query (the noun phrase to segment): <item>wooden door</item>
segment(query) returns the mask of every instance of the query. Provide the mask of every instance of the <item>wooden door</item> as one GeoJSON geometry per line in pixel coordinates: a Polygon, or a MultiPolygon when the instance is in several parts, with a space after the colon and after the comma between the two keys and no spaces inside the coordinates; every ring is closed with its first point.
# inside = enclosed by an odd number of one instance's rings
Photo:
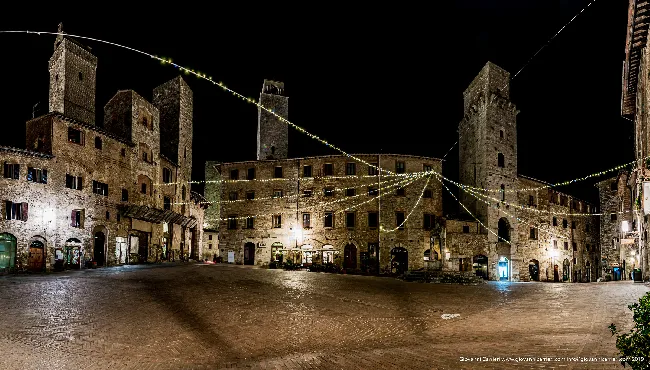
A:
{"type": "Polygon", "coordinates": [[[28,269],[35,272],[42,271],[44,262],[44,248],[36,246],[30,246],[29,254],[28,259],[28,269]]]}

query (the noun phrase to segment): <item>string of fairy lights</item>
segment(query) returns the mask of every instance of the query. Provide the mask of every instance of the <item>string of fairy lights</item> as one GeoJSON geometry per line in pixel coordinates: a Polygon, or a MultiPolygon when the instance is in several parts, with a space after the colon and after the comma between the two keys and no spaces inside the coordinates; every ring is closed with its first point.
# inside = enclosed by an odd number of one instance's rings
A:
{"type": "MultiPolygon", "coordinates": [[[[300,208],[301,210],[305,210],[330,206],[334,204],[352,200],[359,197],[364,196],[371,196],[367,193],[361,193],[353,196],[350,196],[335,200],[326,202],[322,202],[312,205],[305,207],[300,208]]],[[[401,182],[397,183],[384,187],[378,187],[379,195],[375,196],[367,202],[379,199],[382,196],[382,190],[395,189],[399,187],[406,187],[418,179],[406,179],[401,182]]],[[[264,217],[272,216],[277,215],[282,212],[273,212],[271,213],[259,214],[236,217],[227,217],[223,218],[213,219],[211,220],[226,221],[235,219],[238,220],[243,220],[251,218],[264,217]]],[[[387,194],[385,191],[383,194],[387,194]]]]}
{"type": "MultiPolygon", "coordinates": [[[[211,204],[215,203],[226,204],[230,204],[244,202],[276,200],[291,199],[303,196],[305,196],[300,194],[289,194],[280,196],[273,195],[269,196],[250,199],[223,200],[217,201],[201,201],[197,203],[199,204],[211,204]]],[[[373,182],[350,187],[346,187],[342,188],[338,187],[330,188],[331,192],[340,192],[353,189],[357,189],[369,186],[377,183],[373,182]]],[[[399,182],[404,180],[402,179],[392,179],[382,183],[385,184],[389,184],[399,182]]],[[[170,204],[178,205],[191,204],[197,204],[196,202],[190,202],[175,202],[170,204]]]]}
{"type": "Polygon", "coordinates": [[[430,179],[430,175],[429,175],[425,184],[415,204],[409,213],[402,222],[402,223],[396,226],[395,228],[386,230],[381,227],[380,226],[380,230],[386,233],[389,233],[394,232],[402,228],[408,220],[417,207],[418,207],[426,189],[427,189],[430,179]]]}

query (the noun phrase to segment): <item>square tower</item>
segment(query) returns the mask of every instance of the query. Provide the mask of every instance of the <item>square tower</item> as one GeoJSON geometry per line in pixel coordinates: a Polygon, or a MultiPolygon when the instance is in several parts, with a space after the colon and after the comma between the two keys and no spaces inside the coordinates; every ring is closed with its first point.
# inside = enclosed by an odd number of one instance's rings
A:
{"type": "MultiPolygon", "coordinates": [[[[288,124],[282,121],[272,114],[260,108],[258,112],[257,156],[257,160],[276,159],[284,159],[288,158],[288,124]]],[[[267,108],[284,119],[288,119],[288,97],[284,96],[284,84],[279,82],[264,80],[263,88],[260,97],[260,105],[267,108]]]]}
{"type": "Polygon", "coordinates": [[[181,169],[178,179],[179,182],[190,181],[192,165],[193,114],[193,92],[181,76],[179,76],[155,88],[153,92],[153,105],[158,108],[160,117],[160,133],[161,153],[179,165],[181,169]]]}
{"type": "MultiPolygon", "coordinates": [[[[97,65],[97,58],[91,53],[91,49],[68,37],[59,34],[55,41],[55,50],[49,61],[50,82],[49,87],[49,112],[59,112],[72,119],[91,124],[95,124],[96,69],[97,65]]],[[[59,24],[58,32],[62,33],[62,24],[59,24]]]]}
{"type": "MultiPolygon", "coordinates": [[[[459,149],[460,183],[477,188],[487,189],[491,191],[477,191],[482,195],[486,195],[492,199],[477,198],[460,189],[460,200],[476,217],[500,237],[488,232],[487,237],[489,249],[488,259],[507,264],[507,280],[518,280],[519,276],[516,253],[518,223],[516,217],[516,210],[512,207],[507,207],[505,203],[517,204],[518,181],[517,176],[517,150],[516,109],[509,99],[509,73],[489,61],[481,70],[464,93],[464,116],[459,125],[459,149]]],[[[492,276],[500,276],[495,267],[492,276]]]]}

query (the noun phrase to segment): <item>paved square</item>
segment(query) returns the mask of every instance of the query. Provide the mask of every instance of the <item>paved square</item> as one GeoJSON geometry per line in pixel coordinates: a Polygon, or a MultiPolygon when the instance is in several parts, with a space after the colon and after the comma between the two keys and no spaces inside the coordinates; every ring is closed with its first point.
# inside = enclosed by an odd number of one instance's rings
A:
{"type": "Polygon", "coordinates": [[[0,277],[0,369],[204,369],[227,368],[300,369],[459,369],[485,368],[612,369],[622,368],[618,363],[557,361],[515,362],[467,362],[460,359],[489,356],[514,359],[522,356],[547,357],[614,357],[617,352],[608,325],[613,322],[627,329],[633,324],[628,306],[649,290],[646,285],[627,282],[578,284],[526,283],[491,283],[475,286],[412,283],[386,278],[261,269],[243,266],[187,264],[183,265],[128,266],[42,275],[0,277]]]}

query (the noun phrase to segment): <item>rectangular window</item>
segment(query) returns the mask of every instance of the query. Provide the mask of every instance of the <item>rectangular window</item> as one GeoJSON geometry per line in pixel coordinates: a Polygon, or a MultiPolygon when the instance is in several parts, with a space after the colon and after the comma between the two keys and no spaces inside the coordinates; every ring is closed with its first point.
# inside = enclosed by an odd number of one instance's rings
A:
{"type": "Polygon", "coordinates": [[[333,212],[329,211],[326,211],[324,214],[324,227],[329,228],[333,228],[334,226],[334,216],[333,212]]]}
{"type": "Polygon", "coordinates": [[[528,205],[530,206],[534,206],[535,204],[534,200],[534,196],[533,195],[529,195],[528,201],[528,205]]]}
{"type": "Polygon", "coordinates": [[[281,166],[276,166],[274,170],[274,177],[277,178],[282,178],[283,176],[283,171],[281,166]]]}
{"type": "Polygon", "coordinates": [[[565,241],[564,244],[564,248],[565,250],[569,250],[569,247],[568,242],[565,241]]]}
{"type": "Polygon", "coordinates": [[[310,220],[310,214],[308,213],[303,213],[302,217],[303,219],[302,223],[303,229],[308,229],[311,227],[310,220]]]}
{"type": "Polygon", "coordinates": [[[432,198],[432,190],[429,189],[425,189],[424,193],[423,194],[423,198],[432,198]]]}
{"type": "Polygon", "coordinates": [[[572,242],[573,251],[577,251],[577,244],[576,242],[572,242]]]}
{"type": "Polygon", "coordinates": [[[310,165],[304,165],[303,168],[303,177],[312,177],[312,166],[310,165]]]}
{"type": "Polygon", "coordinates": [[[331,163],[327,163],[323,165],[323,176],[333,176],[334,172],[333,164],[331,163]]]}
{"type": "Polygon", "coordinates": [[[238,180],[239,176],[239,170],[237,169],[234,169],[230,170],[230,179],[233,180],[238,180]]]}
{"type": "Polygon", "coordinates": [[[373,229],[378,227],[378,212],[372,211],[370,212],[368,212],[368,227],[373,229]]]}
{"type": "Polygon", "coordinates": [[[537,229],[535,228],[530,228],[529,239],[533,240],[537,240],[537,229]]]}
{"type": "Polygon", "coordinates": [[[395,171],[397,174],[401,174],[405,173],[405,162],[401,161],[396,161],[396,164],[395,171]]]}
{"type": "Polygon", "coordinates": [[[210,249],[212,249],[212,244],[208,244],[208,249],[212,250],[210,249]]]}
{"type": "Polygon", "coordinates": [[[590,226],[587,222],[587,224],[585,224],[585,231],[588,232],[590,231],[590,226]]]}
{"type": "Polygon", "coordinates": [[[82,190],[82,177],[78,176],[74,176],[69,174],[66,174],[66,188],[68,188],[78,190],[82,190]]]}
{"type": "Polygon", "coordinates": [[[303,197],[310,197],[312,196],[313,190],[309,189],[305,190],[303,190],[303,197]]]}
{"type": "Polygon", "coordinates": [[[405,196],[405,189],[401,187],[397,188],[395,193],[397,197],[398,196],[405,196]]]}
{"type": "Polygon", "coordinates": [[[553,226],[557,226],[558,225],[557,220],[557,219],[558,218],[554,217],[552,219],[552,224],[553,226]]]}
{"type": "Polygon", "coordinates": [[[553,240],[553,245],[554,249],[558,249],[558,245],[557,240],[553,240]]]}
{"type": "Polygon", "coordinates": [[[39,183],[47,183],[47,171],[48,170],[29,167],[28,166],[27,181],[39,183]]]}
{"type": "Polygon", "coordinates": [[[228,229],[232,230],[237,229],[237,215],[229,215],[228,218],[228,229]]]}
{"type": "Polygon", "coordinates": [[[283,195],[283,190],[279,189],[275,189],[273,192],[273,198],[281,198],[283,195]]]}
{"type": "Polygon", "coordinates": [[[256,176],[255,175],[255,168],[249,168],[247,171],[247,180],[254,180],[256,176]]]}
{"type": "Polygon", "coordinates": [[[168,168],[163,168],[163,183],[170,183],[172,180],[172,173],[170,169],[168,168]]]}
{"type": "Polygon", "coordinates": [[[470,227],[467,225],[463,225],[463,233],[469,233],[470,231],[470,227]]]}
{"type": "Polygon", "coordinates": [[[615,213],[611,213],[610,216],[610,221],[616,221],[617,219],[617,214],[615,213]]]}
{"type": "Polygon", "coordinates": [[[69,127],[68,130],[68,140],[69,142],[78,144],[83,145],[84,143],[84,136],[82,132],[82,131],[69,127]]]}
{"type": "Polygon", "coordinates": [[[107,196],[108,196],[108,184],[103,183],[93,180],[93,193],[100,195],[107,196]]]}
{"type": "Polygon", "coordinates": [[[247,217],[246,220],[246,228],[249,229],[254,229],[254,222],[255,218],[253,217],[247,217]]]}
{"type": "Polygon", "coordinates": [[[431,172],[432,170],[432,169],[431,165],[425,164],[423,164],[423,171],[426,172],[431,172]]]}
{"type": "Polygon", "coordinates": [[[571,227],[572,229],[576,229],[576,221],[571,221],[571,227]]]}
{"type": "Polygon", "coordinates": [[[247,191],[246,194],[246,198],[247,200],[251,200],[255,199],[255,192],[253,191],[247,191]]]}
{"type": "Polygon", "coordinates": [[[28,217],[28,203],[16,203],[9,201],[5,201],[5,218],[8,220],[16,220],[27,221],[28,217]]]}
{"type": "Polygon", "coordinates": [[[398,229],[403,230],[405,226],[404,224],[405,222],[405,213],[403,212],[397,212],[395,213],[396,217],[396,227],[398,227],[398,229]]]}
{"type": "Polygon", "coordinates": [[[164,198],[164,210],[171,210],[171,198],[166,196],[164,198]]]}
{"type": "Polygon", "coordinates": [[[106,210],[105,215],[106,220],[110,220],[110,213],[111,212],[107,211],[106,210]]]}
{"type": "Polygon", "coordinates": [[[282,226],[282,222],[281,215],[274,215],[273,214],[272,219],[273,228],[281,228],[282,226]]]}
{"type": "Polygon", "coordinates": [[[378,172],[378,163],[371,163],[371,166],[368,166],[368,175],[373,176],[377,176],[378,172]]]}
{"type": "Polygon", "coordinates": [[[617,182],[615,181],[610,184],[610,190],[613,191],[617,191],[617,182]]]}
{"type": "Polygon", "coordinates": [[[355,213],[353,212],[346,212],[346,227],[349,228],[354,228],[355,226],[355,213]]]}
{"type": "Polygon", "coordinates": [[[368,187],[368,195],[371,196],[377,196],[379,193],[378,189],[375,187],[368,187]]]}
{"type": "Polygon", "coordinates": [[[426,230],[431,230],[434,226],[434,215],[428,213],[424,213],[423,218],[423,228],[426,230]]]}
{"type": "Polygon", "coordinates": [[[18,164],[14,164],[5,162],[4,165],[4,170],[3,174],[4,178],[15,179],[19,179],[20,165],[18,164]]]}
{"type": "Polygon", "coordinates": [[[70,226],[74,228],[83,228],[83,210],[72,210],[71,215],[71,221],[70,226]]]}
{"type": "Polygon", "coordinates": [[[211,240],[213,240],[213,235],[208,235],[208,239],[211,240]]]}
{"type": "Polygon", "coordinates": [[[355,196],[356,192],[356,189],[352,188],[348,188],[347,190],[346,188],[346,196],[355,196]]]}
{"type": "Polygon", "coordinates": [[[334,189],[332,188],[324,188],[324,196],[329,197],[334,195],[334,189]]]}
{"type": "Polygon", "coordinates": [[[563,228],[567,228],[568,226],[568,221],[565,219],[563,219],[562,224],[563,228]]]}
{"type": "Polygon", "coordinates": [[[352,176],[356,175],[356,163],[346,163],[346,175],[348,176],[352,176]]]}
{"type": "Polygon", "coordinates": [[[238,192],[230,192],[229,195],[229,201],[234,201],[238,200],[238,192]]]}
{"type": "Polygon", "coordinates": [[[129,197],[128,196],[128,190],[126,189],[122,189],[122,193],[121,200],[124,201],[128,201],[129,197]]]}

